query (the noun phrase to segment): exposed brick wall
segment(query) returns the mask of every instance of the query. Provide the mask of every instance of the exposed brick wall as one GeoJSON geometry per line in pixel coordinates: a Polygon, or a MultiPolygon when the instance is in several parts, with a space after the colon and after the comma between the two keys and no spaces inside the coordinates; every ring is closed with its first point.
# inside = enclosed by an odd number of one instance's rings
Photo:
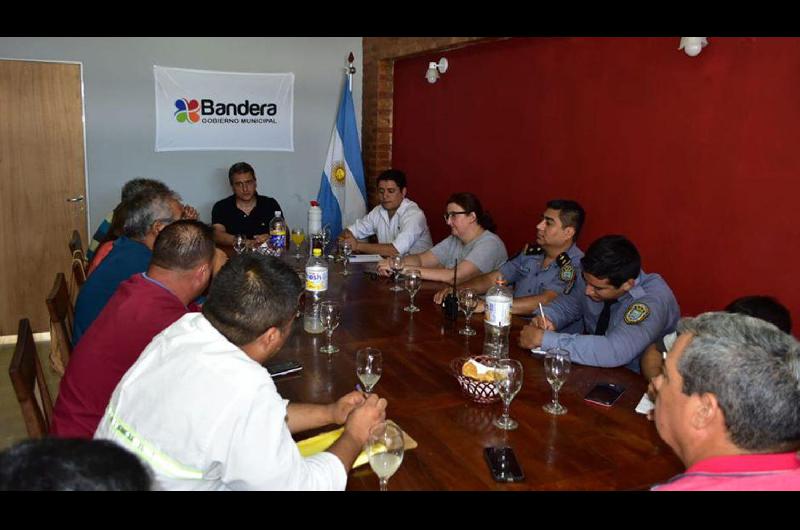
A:
{"type": "Polygon", "coordinates": [[[362,140],[362,155],[365,167],[365,175],[370,207],[377,205],[375,179],[380,172],[390,168],[392,155],[393,83],[394,60],[432,52],[449,50],[473,44],[479,41],[499,40],[497,38],[475,37],[363,37],[362,140]]]}

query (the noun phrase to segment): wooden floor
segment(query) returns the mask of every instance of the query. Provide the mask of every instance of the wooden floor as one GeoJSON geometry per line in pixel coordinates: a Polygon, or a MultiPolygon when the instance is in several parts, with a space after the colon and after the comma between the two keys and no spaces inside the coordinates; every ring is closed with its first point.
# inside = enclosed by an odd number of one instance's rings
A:
{"type": "MultiPolygon", "coordinates": [[[[8,369],[15,348],[15,344],[0,344],[0,366],[2,370],[0,377],[0,451],[28,437],[22,417],[21,412],[8,375],[8,369]]],[[[35,343],[43,365],[50,393],[54,403],[57,395],[60,376],[50,366],[50,362],[48,358],[50,350],[49,345],[49,340],[35,343]]]]}

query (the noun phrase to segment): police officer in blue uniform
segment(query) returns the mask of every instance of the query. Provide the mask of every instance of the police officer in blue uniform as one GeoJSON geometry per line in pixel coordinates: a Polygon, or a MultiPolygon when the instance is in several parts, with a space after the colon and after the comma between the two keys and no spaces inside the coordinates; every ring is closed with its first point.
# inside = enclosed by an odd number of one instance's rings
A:
{"type": "Polygon", "coordinates": [[[640,356],[647,347],[661,337],[675,330],[680,316],[679,306],[670,288],[659,274],[647,274],[641,270],[641,258],[635,246],[623,236],[611,235],[600,238],[591,244],[581,262],[585,285],[584,296],[559,297],[546,308],[544,318],[536,310],[534,320],[522,330],[518,344],[525,348],[549,349],[557,346],[569,351],[573,362],[590,366],[611,367],[625,366],[638,373],[640,356]],[[558,333],[554,331],[568,322],[580,319],[584,327],[583,334],[558,333]]]}
{"type": "MultiPolygon", "coordinates": [[[[552,200],[547,203],[541,220],[536,227],[537,232],[536,243],[526,245],[523,251],[510,259],[498,270],[483,274],[459,285],[460,288],[471,288],[480,294],[484,293],[495,284],[496,280],[501,277],[514,286],[514,299],[512,307],[512,314],[530,315],[539,303],[548,304],[559,295],[572,293],[581,284],[580,263],[583,253],[575,243],[583,225],[586,213],[577,202],[570,200],[552,200]]],[[[434,301],[440,304],[451,288],[445,288],[434,294],[434,301]]],[[[582,323],[578,322],[579,327],[574,328],[575,322],[567,324],[567,332],[578,332],[582,330],[582,323]]],[[[475,312],[483,312],[483,302],[480,302],[475,312]]]]}

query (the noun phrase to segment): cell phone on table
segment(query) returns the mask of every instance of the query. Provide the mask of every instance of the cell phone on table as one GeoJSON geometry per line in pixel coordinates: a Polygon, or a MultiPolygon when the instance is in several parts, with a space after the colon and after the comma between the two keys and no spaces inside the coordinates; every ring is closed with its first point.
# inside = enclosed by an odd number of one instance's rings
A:
{"type": "Polygon", "coordinates": [[[294,360],[290,361],[282,362],[275,362],[267,363],[265,367],[273,378],[284,375],[286,375],[297,372],[303,369],[302,363],[294,360]]]}
{"type": "Polygon", "coordinates": [[[595,386],[585,397],[586,401],[608,407],[612,406],[621,396],[624,392],[625,388],[626,387],[612,383],[602,383],[595,386]]]}
{"type": "Polygon", "coordinates": [[[519,482],[524,480],[524,474],[511,447],[488,447],[484,449],[484,454],[493,478],[496,482],[519,482]]]}

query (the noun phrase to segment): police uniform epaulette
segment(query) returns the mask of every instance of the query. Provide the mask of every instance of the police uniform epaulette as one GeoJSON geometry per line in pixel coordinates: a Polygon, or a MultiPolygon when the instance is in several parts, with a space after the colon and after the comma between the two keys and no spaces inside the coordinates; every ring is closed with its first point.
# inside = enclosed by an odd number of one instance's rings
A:
{"type": "Polygon", "coordinates": [[[574,267],[571,262],[571,259],[567,252],[563,252],[556,258],[556,262],[560,268],[559,279],[567,284],[563,292],[564,294],[568,294],[574,286],[576,279],[576,275],[574,267]]]}
{"type": "Polygon", "coordinates": [[[544,249],[540,246],[536,245],[526,244],[525,248],[522,253],[527,256],[534,255],[539,255],[544,253],[544,249]]]}

